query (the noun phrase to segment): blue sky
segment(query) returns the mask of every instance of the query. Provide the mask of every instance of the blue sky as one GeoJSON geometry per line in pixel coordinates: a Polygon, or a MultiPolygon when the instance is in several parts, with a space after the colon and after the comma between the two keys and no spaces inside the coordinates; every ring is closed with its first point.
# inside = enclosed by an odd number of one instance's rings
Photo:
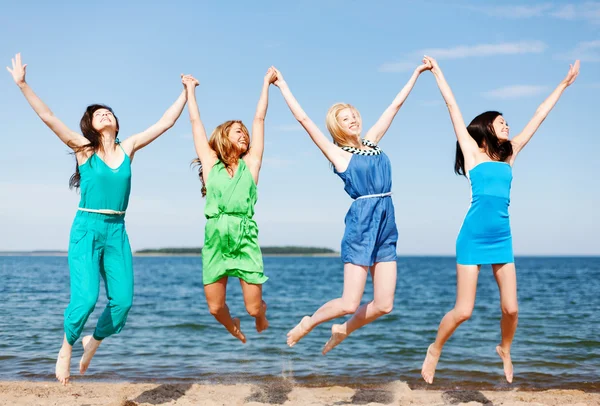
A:
{"type": "MultiPolygon", "coordinates": [[[[600,167],[597,117],[600,110],[600,1],[574,2],[397,1],[339,1],[281,2],[126,2],[16,2],[4,4],[0,16],[0,56],[5,66],[17,51],[28,65],[28,82],[59,118],[75,130],[86,105],[100,101],[113,107],[121,122],[121,138],[142,130],[157,120],[181,92],[179,73],[192,73],[202,83],[197,91],[201,113],[208,131],[229,118],[251,122],[265,72],[271,64],[280,69],[304,109],[323,130],[326,110],[338,100],[354,104],[361,113],[365,129],[372,125],[408,79],[424,52],[437,58],[453,90],[467,122],[481,112],[492,109],[504,112],[513,136],[527,123],[540,103],[562,79],[575,58],[582,59],[581,72],[515,164],[510,212],[516,254],[600,254],[600,167]]],[[[455,139],[447,112],[431,73],[423,74],[380,145],[392,160],[394,201],[400,236],[399,254],[454,254],[455,239],[470,201],[468,181],[452,173],[455,139]]],[[[66,187],[75,162],[59,139],[36,117],[6,71],[0,79],[0,250],[67,249],[69,229],[80,198],[66,187]]],[[[277,89],[272,87],[266,125],[266,146],[256,214],[261,245],[297,244],[339,248],[345,214],[351,202],[323,156],[292,117],[277,89]]],[[[195,156],[186,109],[175,127],[136,155],[133,166],[133,183],[127,223],[133,249],[172,246],[202,246],[205,208],[196,174],[188,165],[195,156]]]]}

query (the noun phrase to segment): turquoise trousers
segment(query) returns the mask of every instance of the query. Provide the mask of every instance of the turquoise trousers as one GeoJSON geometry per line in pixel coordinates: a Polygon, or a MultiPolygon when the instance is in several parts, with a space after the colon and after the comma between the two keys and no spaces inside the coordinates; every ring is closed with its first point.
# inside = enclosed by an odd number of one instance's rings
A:
{"type": "Polygon", "coordinates": [[[70,302],[64,314],[64,330],[68,342],[73,345],[80,336],[89,316],[93,312],[99,295],[100,277],[104,280],[108,302],[97,323],[93,336],[98,341],[120,332],[125,324],[133,299],[133,276],[132,255],[128,237],[125,229],[124,216],[108,215],[78,211],[71,229],[68,256],[70,275],[70,302]]]}

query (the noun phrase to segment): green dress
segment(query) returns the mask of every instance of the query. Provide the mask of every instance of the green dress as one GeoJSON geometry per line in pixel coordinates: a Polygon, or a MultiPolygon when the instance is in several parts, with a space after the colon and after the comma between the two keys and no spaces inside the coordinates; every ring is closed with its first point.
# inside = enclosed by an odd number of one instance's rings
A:
{"type": "Polygon", "coordinates": [[[257,188],[250,171],[243,160],[239,158],[237,170],[232,178],[222,162],[218,161],[209,172],[206,184],[206,198],[205,215],[207,219],[205,230],[205,242],[202,251],[203,275],[203,281],[205,285],[217,282],[221,278],[229,276],[237,277],[251,284],[262,284],[268,279],[263,273],[263,263],[261,251],[258,242],[258,228],[256,223],[252,218],[254,214],[254,207],[257,200],[257,188]]]}

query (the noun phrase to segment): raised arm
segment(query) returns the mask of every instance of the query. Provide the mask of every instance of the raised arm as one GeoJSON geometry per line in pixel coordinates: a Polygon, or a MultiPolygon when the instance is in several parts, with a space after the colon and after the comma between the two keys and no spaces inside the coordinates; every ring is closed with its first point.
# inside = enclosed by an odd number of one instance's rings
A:
{"type": "Polygon", "coordinates": [[[41,119],[60,139],[64,143],[71,148],[76,148],[90,143],[85,137],[71,130],[61,121],[56,117],[50,109],[34,92],[25,80],[27,64],[23,65],[21,61],[21,56],[19,52],[12,60],[12,69],[7,67],[12,76],[14,81],[21,90],[26,99],[32,108],[41,119]]]}
{"type": "Polygon", "coordinates": [[[265,75],[260,96],[253,121],[252,128],[252,141],[247,156],[251,159],[251,164],[256,170],[255,181],[258,177],[258,171],[261,165],[264,149],[264,127],[268,104],[269,85],[276,80],[277,76],[274,67],[270,67],[265,75]]]}
{"type": "Polygon", "coordinates": [[[310,118],[309,118],[293,95],[289,87],[285,81],[281,73],[276,68],[277,78],[274,83],[281,91],[282,95],[293,115],[307,132],[313,141],[326,157],[334,166],[337,169],[344,168],[347,166],[347,162],[342,154],[342,150],[326,137],[310,118]]]}
{"type": "Polygon", "coordinates": [[[173,126],[181,114],[187,100],[187,94],[185,88],[176,100],[166,111],[160,119],[160,120],[148,128],[144,131],[131,136],[122,142],[122,145],[125,150],[130,156],[155,140],[173,126]]]}
{"type": "Polygon", "coordinates": [[[533,117],[519,134],[513,138],[511,142],[513,146],[513,154],[511,158],[511,163],[514,162],[517,155],[529,141],[558,101],[565,89],[574,82],[579,73],[580,65],[580,61],[576,60],[574,64],[570,66],[569,72],[552,93],[548,97],[537,109],[533,117]]]}
{"type": "Polygon", "coordinates": [[[423,60],[424,63],[416,68],[409,80],[395,98],[388,108],[384,112],[376,123],[370,128],[365,137],[367,139],[377,144],[385,134],[391,125],[393,120],[397,114],[413,88],[418,78],[421,73],[432,68],[431,63],[427,60],[423,60]]]}
{"type": "Polygon", "coordinates": [[[425,55],[424,63],[428,62],[432,66],[431,71],[432,72],[449,111],[450,116],[456,136],[464,156],[466,162],[470,161],[474,156],[474,154],[478,149],[478,145],[468,132],[463,118],[451,89],[446,80],[436,60],[425,55]]]}
{"type": "Polygon", "coordinates": [[[189,116],[191,121],[194,144],[197,155],[203,168],[207,168],[203,172],[204,182],[210,169],[214,166],[218,159],[216,154],[209,145],[208,140],[204,126],[201,120],[198,105],[196,100],[195,89],[199,84],[198,80],[188,74],[182,78],[187,94],[189,116]]]}

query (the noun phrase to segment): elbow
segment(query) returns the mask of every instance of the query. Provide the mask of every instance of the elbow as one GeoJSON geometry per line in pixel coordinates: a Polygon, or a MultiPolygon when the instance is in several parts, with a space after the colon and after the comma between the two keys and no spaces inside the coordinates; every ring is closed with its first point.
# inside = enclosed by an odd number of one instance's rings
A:
{"type": "Polygon", "coordinates": [[[45,124],[50,124],[52,121],[54,117],[54,115],[51,111],[47,111],[49,112],[45,112],[38,115],[45,124]]]}
{"type": "Polygon", "coordinates": [[[309,123],[310,120],[309,119],[307,115],[303,115],[301,116],[297,116],[296,118],[299,123],[303,126],[304,126],[309,123]]]}

